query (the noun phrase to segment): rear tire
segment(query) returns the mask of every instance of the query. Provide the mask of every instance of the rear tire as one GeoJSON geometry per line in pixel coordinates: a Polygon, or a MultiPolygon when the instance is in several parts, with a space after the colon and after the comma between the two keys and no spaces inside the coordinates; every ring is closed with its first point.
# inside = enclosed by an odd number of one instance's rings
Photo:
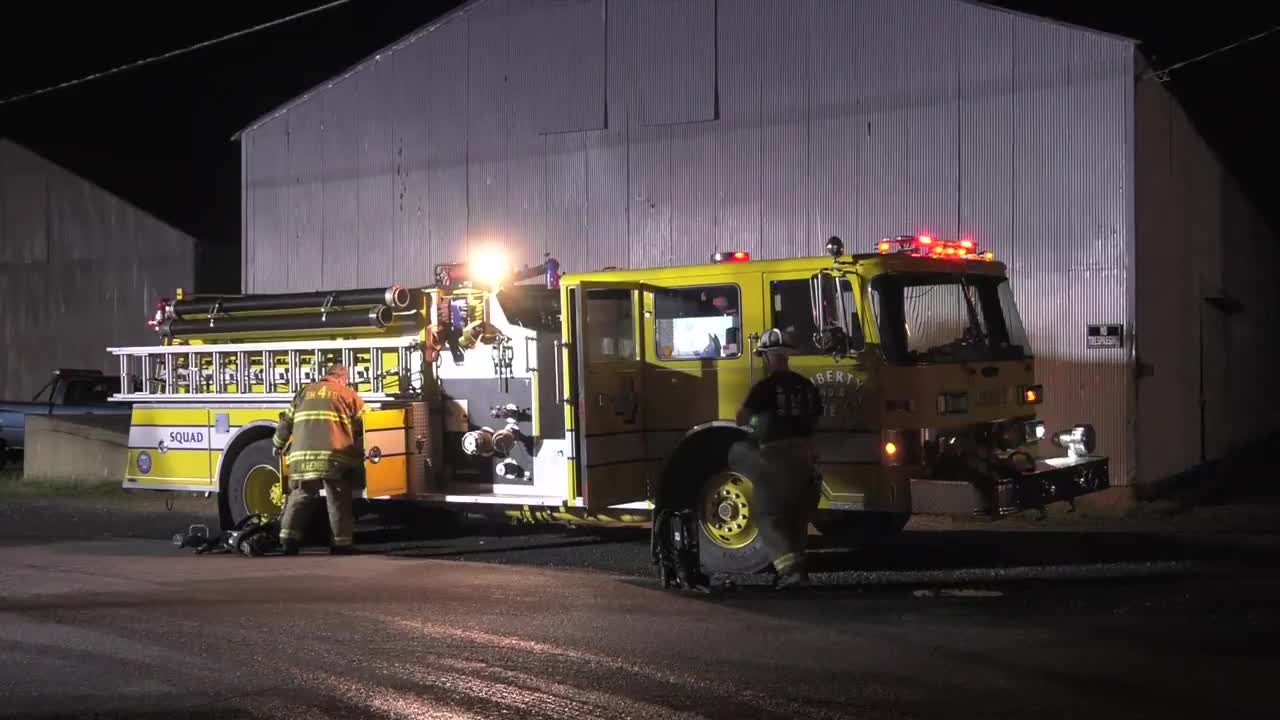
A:
{"type": "Polygon", "coordinates": [[[273,452],[273,441],[269,438],[263,438],[250,443],[239,452],[233,461],[226,489],[228,520],[232,527],[251,514],[260,513],[277,516],[283,509],[283,496],[279,489],[280,475],[279,470],[280,462],[273,452]]]}
{"type": "Polygon", "coordinates": [[[815,518],[813,524],[824,537],[840,545],[851,546],[862,546],[880,544],[891,540],[899,535],[910,519],[910,513],[878,512],[820,511],[815,518]]]}

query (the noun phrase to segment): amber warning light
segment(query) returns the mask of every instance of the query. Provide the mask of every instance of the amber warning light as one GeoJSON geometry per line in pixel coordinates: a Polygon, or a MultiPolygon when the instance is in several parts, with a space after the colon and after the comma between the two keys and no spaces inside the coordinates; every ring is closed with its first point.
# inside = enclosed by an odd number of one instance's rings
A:
{"type": "Polygon", "coordinates": [[[948,259],[968,259],[990,261],[994,260],[994,252],[979,252],[975,242],[969,238],[956,241],[942,240],[929,235],[905,235],[892,238],[885,238],[878,243],[877,249],[880,254],[904,254],[921,257],[932,257],[948,259]]]}

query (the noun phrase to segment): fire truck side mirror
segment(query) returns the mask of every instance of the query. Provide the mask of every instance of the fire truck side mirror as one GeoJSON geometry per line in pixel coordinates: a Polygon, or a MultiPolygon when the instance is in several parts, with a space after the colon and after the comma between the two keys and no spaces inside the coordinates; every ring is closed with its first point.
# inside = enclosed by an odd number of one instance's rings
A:
{"type": "Polygon", "coordinates": [[[846,356],[851,350],[859,350],[864,345],[860,329],[853,321],[852,309],[846,307],[846,300],[841,285],[843,279],[837,275],[825,272],[820,272],[811,277],[811,304],[815,328],[814,341],[817,347],[838,357],[846,356]]]}

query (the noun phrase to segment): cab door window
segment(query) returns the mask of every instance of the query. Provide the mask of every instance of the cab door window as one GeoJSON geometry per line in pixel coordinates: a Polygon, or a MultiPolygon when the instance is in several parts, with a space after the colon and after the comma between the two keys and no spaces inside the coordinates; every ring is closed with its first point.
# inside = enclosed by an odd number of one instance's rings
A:
{"type": "MultiPolygon", "coordinates": [[[[798,355],[822,355],[828,353],[817,346],[816,339],[818,329],[815,323],[811,281],[807,278],[772,280],[770,286],[773,327],[788,333],[795,344],[798,355]]],[[[858,350],[862,347],[856,330],[860,327],[851,282],[846,278],[841,278],[839,284],[844,306],[850,314],[850,328],[854,329],[855,338],[851,350],[858,350]]],[[[826,316],[834,319],[834,307],[828,307],[826,316]]]]}
{"type": "Polygon", "coordinates": [[[737,285],[707,285],[681,288],[665,288],[654,292],[655,353],[659,360],[728,359],[741,357],[741,330],[740,291],[737,285]]]}

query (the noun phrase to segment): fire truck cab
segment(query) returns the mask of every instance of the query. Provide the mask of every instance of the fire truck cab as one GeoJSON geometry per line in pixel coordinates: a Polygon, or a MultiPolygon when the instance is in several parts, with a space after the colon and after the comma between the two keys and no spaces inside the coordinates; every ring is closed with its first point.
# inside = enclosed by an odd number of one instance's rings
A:
{"type": "Polygon", "coordinates": [[[277,512],[283,503],[285,469],[270,454],[270,438],[279,414],[296,391],[337,360],[352,368],[351,383],[372,409],[362,420],[366,498],[404,500],[531,521],[647,523],[657,509],[684,508],[698,513],[700,562],[708,572],[753,572],[769,564],[754,523],[752,481],[726,467],[728,448],[748,435],[733,419],[751,386],[764,375],[754,344],[770,327],[788,331],[798,346],[790,367],[815,382],[826,406],[815,439],[823,485],[813,524],[824,534],[854,545],[882,539],[901,530],[913,513],[979,513],[997,517],[1103,489],[1108,485],[1107,458],[1095,454],[1095,434],[1088,424],[1049,431],[1035,414],[1045,397],[1004,265],[966,240],[951,243],[922,235],[881,240],[869,253],[847,254],[839,238],[829,239],[825,256],[755,262],[742,251],[718,253],[704,265],[562,274],[555,260],[522,271],[478,256],[466,264],[439,266],[431,287],[183,299],[162,302],[153,321],[163,345],[111,349],[120,358],[122,386],[142,389],[115,396],[134,403],[126,488],[217,492],[224,525],[256,512],[277,512]]]}

